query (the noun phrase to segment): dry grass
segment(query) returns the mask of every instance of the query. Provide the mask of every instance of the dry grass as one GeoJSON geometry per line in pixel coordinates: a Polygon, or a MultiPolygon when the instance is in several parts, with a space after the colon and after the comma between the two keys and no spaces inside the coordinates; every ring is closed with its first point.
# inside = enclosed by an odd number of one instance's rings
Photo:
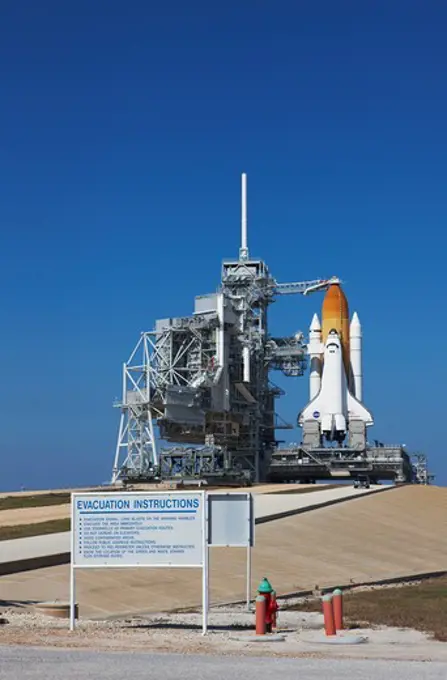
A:
{"type": "MultiPolygon", "coordinates": [[[[410,628],[431,634],[436,640],[447,642],[447,576],[433,578],[418,584],[384,588],[365,591],[346,593],[344,597],[344,608],[346,623],[349,627],[358,627],[380,625],[402,628],[410,628]]],[[[297,605],[291,608],[303,611],[321,611],[321,600],[316,599],[297,605]]]]}
{"type": "Polygon", "coordinates": [[[71,498],[70,493],[47,493],[49,494],[22,496],[9,496],[4,498],[0,498],[0,510],[6,510],[37,507],[57,505],[67,504],[70,503],[71,498]]]}
{"type": "Polygon", "coordinates": [[[9,540],[28,537],[70,531],[70,519],[67,518],[31,524],[24,525],[6,526],[0,527],[0,541],[9,540]]]}

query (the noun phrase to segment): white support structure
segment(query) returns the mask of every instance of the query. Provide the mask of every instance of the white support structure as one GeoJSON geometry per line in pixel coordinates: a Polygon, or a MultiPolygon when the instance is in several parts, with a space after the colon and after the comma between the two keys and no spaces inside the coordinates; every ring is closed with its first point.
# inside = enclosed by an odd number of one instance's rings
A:
{"type": "Polygon", "coordinates": [[[116,483],[122,471],[126,469],[131,475],[143,477],[151,475],[151,471],[157,466],[158,462],[157,448],[153,422],[155,415],[152,400],[152,394],[155,390],[153,372],[151,362],[151,350],[154,344],[148,333],[143,333],[128,360],[123,366],[123,390],[122,401],[118,404],[121,408],[121,414],[118,438],[112,475],[112,483],[116,483]]]}
{"type": "Polygon", "coordinates": [[[321,336],[321,325],[319,320],[317,314],[314,314],[309,331],[309,340],[308,351],[310,358],[310,400],[317,396],[320,390],[321,384],[322,362],[321,357],[322,353],[321,336]]]}
{"type": "Polygon", "coordinates": [[[247,176],[244,172],[241,177],[241,246],[239,252],[239,259],[245,261],[243,260],[248,260],[249,256],[248,245],[247,213],[247,176]]]}

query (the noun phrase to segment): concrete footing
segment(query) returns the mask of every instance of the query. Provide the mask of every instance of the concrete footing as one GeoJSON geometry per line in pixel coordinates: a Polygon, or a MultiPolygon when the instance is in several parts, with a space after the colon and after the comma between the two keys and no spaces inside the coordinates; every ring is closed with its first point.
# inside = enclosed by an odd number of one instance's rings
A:
{"type": "Polygon", "coordinates": [[[244,635],[230,636],[230,640],[241,642],[265,642],[265,643],[285,641],[285,636],[278,634],[272,634],[260,635],[253,634],[249,635],[244,635]]]}
{"type": "MultiPolygon", "coordinates": [[[[56,618],[61,618],[68,619],[70,614],[70,604],[67,602],[53,601],[55,602],[42,602],[34,605],[34,609],[38,612],[42,614],[56,618]]],[[[78,609],[78,604],[75,604],[75,618],[78,619],[79,612],[78,609]]]]}
{"type": "Polygon", "coordinates": [[[340,635],[328,636],[322,635],[314,638],[304,639],[301,640],[309,644],[314,644],[345,645],[349,645],[365,643],[368,641],[368,637],[359,635],[339,634],[340,635]]]}

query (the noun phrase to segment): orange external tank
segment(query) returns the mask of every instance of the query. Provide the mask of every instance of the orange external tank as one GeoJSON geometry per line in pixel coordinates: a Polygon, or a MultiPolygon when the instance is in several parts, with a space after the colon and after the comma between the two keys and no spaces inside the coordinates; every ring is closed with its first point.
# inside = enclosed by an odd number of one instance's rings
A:
{"type": "Polygon", "coordinates": [[[323,300],[322,311],[322,342],[325,343],[329,333],[332,329],[336,330],[340,337],[342,343],[344,364],[347,377],[350,373],[350,343],[349,326],[350,328],[348,301],[339,283],[330,285],[323,300]]]}

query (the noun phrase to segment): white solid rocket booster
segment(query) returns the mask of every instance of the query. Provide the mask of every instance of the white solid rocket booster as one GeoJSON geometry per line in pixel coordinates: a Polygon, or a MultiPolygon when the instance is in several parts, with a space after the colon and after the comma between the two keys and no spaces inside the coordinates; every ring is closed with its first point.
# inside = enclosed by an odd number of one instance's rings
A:
{"type": "MultiPolygon", "coordinates": [[[[246,173],[242,173],[241,180],[241,246],[239,252],[239,260],[247,260],[249,256],[248,245],[247,216],[247,177],[246,173]]],[[[250,346],[244,346],[242,350],[243,380],[246,384],[250,382],[250,346]]],[[[243,316],[241,316],[241,325],[243,322],[243,316]]],[[[244,331],[243,324],[240,331],[244,331]]]]}
{"type": "Polygon", "coordinates": [[[350,360],[352,372],[354,390],[354,395],[358,401],[362,402],[362,330],[358,315],[354,311],[350,326],[350,360]]]}
{"type": "Polygon", "coordinates": [[[321,356],[322,352],[321,343],[321,325],[317,314],[315,312],[310,326],[308,351],[310,356],[310,400],[317,396],[320,390],[321,384],[321,373],[322,367],[321,356]]]}

